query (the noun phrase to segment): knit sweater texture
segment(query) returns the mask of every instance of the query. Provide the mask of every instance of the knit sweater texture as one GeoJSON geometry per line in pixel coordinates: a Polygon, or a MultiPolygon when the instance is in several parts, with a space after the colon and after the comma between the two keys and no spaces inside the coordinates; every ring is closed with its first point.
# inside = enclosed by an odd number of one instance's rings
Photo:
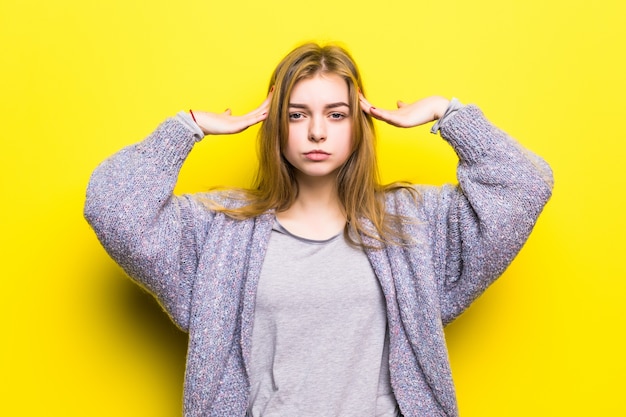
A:
{"type": "MultiPolygon", "coordinates": [[[[228,194],[205,193],[177,196],[172,194],[181,166],[198,138],[177,119],[168,119],[142,142],[126,148],[104,161],[94,172],[88,187],[84,214],[107,252],[135,280],[150,291],[178,326],[189,334],[184,393],[184,416],[245,416],[248,404],[251,339],[256,289],[274,219],[272,210],[249,220],[236,220],[207,208],[206,199],[219,199],[224,204],[230,204],[228,194]]],[[[386,194],[386,211],[413,219],[395,226],[412,239],[410,246],[389,245],[365,251],[384,293],[388,324],[391,385],[404,417],[458,416],[458,410],[443,328],[459,315],[505,270],[526,241],[540,213],[551,194],[553,179],[549,166],[488,121],[476,106],[465,106],[441,126],[440,135],[454,148],[459,158],[457,171],[458,185],[418,186],[419,199],[404,189],[386,194]]],[[[378,244],[365,237],[365,243],[378,244]]]]}

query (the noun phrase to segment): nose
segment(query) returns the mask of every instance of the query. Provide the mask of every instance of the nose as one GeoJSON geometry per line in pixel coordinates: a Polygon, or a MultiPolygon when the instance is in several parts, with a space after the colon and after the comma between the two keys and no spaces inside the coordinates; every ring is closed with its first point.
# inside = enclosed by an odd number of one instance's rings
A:
{"type": "Polygon", "coordinates": [[[326,127],[323,118],[318,117],[314,117],[311,121],[309,127],[309,140],[316,143],[326,140],[326,127]]]}

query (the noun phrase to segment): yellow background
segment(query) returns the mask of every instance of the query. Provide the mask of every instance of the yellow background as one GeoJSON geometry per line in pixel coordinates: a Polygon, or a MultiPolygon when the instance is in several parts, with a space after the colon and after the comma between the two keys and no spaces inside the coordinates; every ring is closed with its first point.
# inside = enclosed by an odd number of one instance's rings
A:
{"type": "MultiPolygon", "coordinates": [[[[187,108],[243,113],[261,102],[273,66],[294,46],[306,40],[337,40],[347,45],[361,67],[369,99],[379,107],[394,107],[396,98],[409,101],[436,93],[479,104],[490,119],[548,160],[555,171],[556,190],[527,245],[505,275],[469,311],[446,330],[462,416],[626,416],[623,394],[626,369],[626,269],[624,265],[624,170],[626,151],[625,77],[626,5],[622,0],[568,1],[518,0],[343,2],[322,0],[313,2],[164,0],[36,1],[3,0],[0,6],[1,196],[2,345],[0,414],[8,416],[172,416],[180,414],[186,338],[169,321],[152,300],[129,281],[107,256],[82,217],[83,190],[95,165],[115,151],[146,136],[163,118],[187,108]]],[[[403,131],[379,125],[381,167],[385,181],[401,179],[438,184],[454,180],[455,155],[439,138],[427,133],[427,127],[403,131]]],[[[255,127],[241,135],[208,139],[196,147],[183,170],[177,191],[199,191],[213,185],[247,185],[253,172],[255,127]]]]}

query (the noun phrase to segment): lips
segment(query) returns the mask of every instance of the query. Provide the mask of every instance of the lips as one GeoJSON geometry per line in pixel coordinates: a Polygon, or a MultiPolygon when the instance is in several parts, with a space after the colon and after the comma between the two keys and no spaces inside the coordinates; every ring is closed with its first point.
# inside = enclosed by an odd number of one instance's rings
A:
{"type": "Polygon", "coordinates": [[[330,154],[324,151],[320,150],[315,150],[304,153],[304,154],[307,159],[314,161],[322,161],[326,159],[330,156],[330,154]]]}

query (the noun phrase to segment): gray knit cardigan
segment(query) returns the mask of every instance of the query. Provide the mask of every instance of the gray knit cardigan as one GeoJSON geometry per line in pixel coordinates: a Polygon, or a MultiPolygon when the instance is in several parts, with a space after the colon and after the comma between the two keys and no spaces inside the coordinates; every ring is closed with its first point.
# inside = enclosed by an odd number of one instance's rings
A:
{"type": "MultiPolygon", "coordinates": [[[[235,220],[206,208],[206,194],[174,196],[173,191],[181,166],[198,138],[177,119],[168,119],[143,141],[120,151],[97,167],[89,183],[84,214],[107,252],[132,278],[152,292],[175,323],[189,335],[184,392],[184,416],[245,416],[248,403],[249,387],[248,374],[256,289],[274,218],[273,211],[248,220],[235,220]]],[[[410,246],[391,246],[365,250],[385,295],[390,343],[391,384],[404,417],[458,416],[458,407],[442,328],[466,309],[508,266],[528,238],[537,218],[552,192],[552,172],[543,160],[518,145],[510,137],[487,121],[476,106],[465,106],[441,126],[441,136],[451,144],[458,156],[458,184],[439,187],[416,186],[421,197],[417,200],[405,190],[387,193],[387,211],[417,220],[396,225],[414,239],[410,246]]]]}

